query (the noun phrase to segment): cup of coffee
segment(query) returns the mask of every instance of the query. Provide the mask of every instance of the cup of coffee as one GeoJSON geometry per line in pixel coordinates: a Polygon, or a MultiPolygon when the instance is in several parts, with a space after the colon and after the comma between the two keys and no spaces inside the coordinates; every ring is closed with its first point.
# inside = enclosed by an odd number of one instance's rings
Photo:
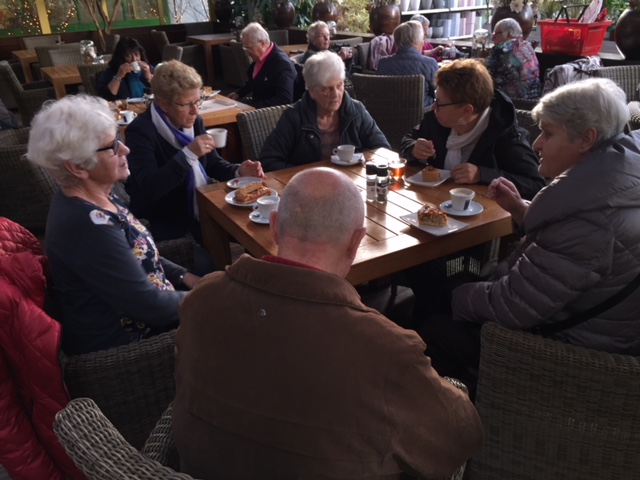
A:
{"type": "Polygon", "coordinates": [[[270,213],[278,208],[280,199],[279,197],[274,195],[275,196],[266,196],[258,198],[254,207],[254,210],[260,218],[265,219],[269,219],[270,213]]]}
{"type": "Polygon", "coordinates": [[[355,150],[355,146],[351,145],[341,145],[333,150],[333,154],[338,156],[339,159],[344,162],[352,162],[354,156],[355,150]]]}
{"type": "Polygon", "coordinates": [[[138,61],[135,61],[130,63],[132,70],[134,73],[138,73],[141,71],[141,67],[138,61]]]}
{"type": "Polygon", "coordinates": [[[475,193],[473,190],[466,188],[455,188],[450,190],[452,210],[464,211],[468,209],[471,201],[475,197],[475,193]]]}
{"type": "Polygon", "coordinates": [[[402,179],[405,173],[406,169],[407,160],[400,157],[391,161],[390,162],[388,167],[389,169],[389,175],[393,181],[398,181],[402,179]]]}
{"type": "Polygon", "coordinates": [[[124,110],[120,112],[120,114],[124,122],[128,124],[132,122],[135,117],[137,116],[136,113],[130,110],[124,110]]]}
{"type": "Polygon", "coordinates": [[[226,146],[227,136],[227,130],[223,128],[213,128],[207,130],[207,134],[208,134],[213,138],[214,142],[216,148],[223,148],[226,146]]]}

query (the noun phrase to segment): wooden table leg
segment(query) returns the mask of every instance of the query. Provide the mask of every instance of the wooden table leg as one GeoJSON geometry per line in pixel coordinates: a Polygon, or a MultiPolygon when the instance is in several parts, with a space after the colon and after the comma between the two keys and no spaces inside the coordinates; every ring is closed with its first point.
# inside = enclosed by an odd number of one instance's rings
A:
{"type": "Polygon", "coordinates": [[[66,94],[66,86],[63,82],[55,81],[53,83],[54,91],[55,89],[56,98],[59,99],[63,98],[66,94]]]}
{"type": "Polygon", "coordinates": [[[21,66],[24,74],[25,80],[28,83],[33,83],[33,77],[31,69],[31,62],[26,59],[20,59],[21,66]]]}
{"type": "Polygon", "coordinates": [[[226,266],[232,264],[232,259],[229,238],[228,234],[213,217],[209,215],[206,209],[207,202],[205,196],[198,192],[198,206],[200,214],[200,220],[203,244],[204,248],[208,251],[212,258],[217,269],[222,269],[226,266]]]}

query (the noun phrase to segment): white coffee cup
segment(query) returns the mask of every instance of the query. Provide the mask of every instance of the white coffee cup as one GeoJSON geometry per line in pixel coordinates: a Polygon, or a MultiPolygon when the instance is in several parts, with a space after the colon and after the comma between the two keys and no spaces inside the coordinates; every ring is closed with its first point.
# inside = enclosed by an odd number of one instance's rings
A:
{"type": "Polygon", "coordinates": [[[226,146],[227,136],[227,130],[223,128],[214,128],[206,130],[208,134],[213,138],[216,148],[223,148],[226,146]]]}
{"type": "Polygon", "coordinates": [[[278,196],[272,195],[274,196],[266,196],[258,198],[254,207],[254,209],[261,218],[265,219],[269,219],[270,213],[278,208],[280,199],[278,196]]]}
{"type": "Polygon", "coordinates": [[[471,201],[476,195],[474,191],[470,189],[466,188],[455,188],[450,190],[452,210],[464,211],[468,209],[471,201]]]}
{"type": "Polygon", "coordinates": [[[138,73],[141,71],[141,67],[138,61],[135,61],[130,63],[131,68],[134,73],[138,73]]]}
{"type": "Polygon", "coordinates": [[[353,161],[355,150],[355,146],[351,145],[341,145],[333,150],[333,154],[338,156],[339,159],[344,162],[349,162],[353,161]]]}
{"type": "Polygon", "coordinates": [[[136,116],[137,116],[136,113],[130,110],[124,110],[120,112],[120,114],[125,123],[131,123],[136,116]]]}

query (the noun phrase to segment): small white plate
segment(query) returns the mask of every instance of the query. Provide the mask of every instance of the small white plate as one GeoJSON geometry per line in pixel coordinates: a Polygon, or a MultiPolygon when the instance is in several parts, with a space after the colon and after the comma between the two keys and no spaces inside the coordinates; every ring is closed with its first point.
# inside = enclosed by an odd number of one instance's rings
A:
{"type": "Polygon", "coordinates": [[[420,186],[431,187],[435,187],[443,183],[449,179],[451,175],[450,172],[451,171],[438,169],[440,173],[441,177],[439,181],[435,182],[426,182],[422,180],[422,171],[419,172],[405,179],[406,182],[420,186]]]}
{"type": "Polygon", "coordinates": [[[469,224],[450,218],[447,219],[447,226],[443,227],[439,227],[420,225],[417,216],[417,212],[405,215],[399,217],[404,221],[413,227],[420,229],[435,236],[443,236],[466,228],[469,224]]]}
{"type": "MultiPolygon", "coordinates": [[[[234,206],[242,207],[247,208],[254,208],[252,207],[258,203],[255,201],[251,203],[240,203],[235,200],[235,197],[237,190],[233,190],[233,191],[226,194],[225,199],[228,203],[234,206]]],[[[269,189],[271,193],[270,196],[278,196],[278,193],[273,189],[269,189]]]]}
{"type": "Polygon", "coordinates": [[[262,179],[258,177],[240,177],[229,180],[227,183],[227,186],[234,189],[241,188],[251,183],[258,182],[262,182],[262,179]]]}
{"type": "Polygon", "coordinates": [[[351,161],[347,162],[343,161],[336,155],[332,155],[331,158],[331,162],[337,165],[344,166],[350,166],[355,165],[359,162],[360,162],[363,157],[363,153],[354,153],[354,154],[351,161]]]}
{"type": "Polygon", "coordinates": [[[211,99],[218,95],[221,91],[222,90],[213,90],[211,94],[203,94],[203,97],[207,100],[211,99]]]}
{"type": "Polygon", "coordinates": [[[453,209],[450,200],[440,204],[439,207],[440,209],[449,215],[460,216],[473,216],[483,212],[484,209],[482,205],[476,202],[471,201],[467,210],[462,211],[453,209]]]}
{"type": "Polygon", "coordinates": [[[263,218],[257,210],[250,213],[249,218],[252,222],[259,224],[268,224],[270,223],[269,218],[263,218]]]}
{"type": "Polygon", "coordinates": [[[131,122],[127,122],[123,119],[118,120],[117,123],[117,124],[121,126],[125,126],[130,125],[137,116],[137,115],[134,111],[134,118],[131,122]]]}
{"type": "Polygon", "coordinates": [[[129,98],[126,100],[130,103],[136,104],[137,103],[142,103],[146,100],[142,97],[135,97],[133,98],[129,98]]]}

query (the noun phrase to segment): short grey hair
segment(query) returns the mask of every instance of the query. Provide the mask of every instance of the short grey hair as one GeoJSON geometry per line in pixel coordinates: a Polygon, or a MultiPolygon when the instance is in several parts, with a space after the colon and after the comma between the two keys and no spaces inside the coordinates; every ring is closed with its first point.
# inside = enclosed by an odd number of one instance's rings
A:
{"type": "Polygon", "coordinates": [[[424,15],[416,14],[417,15],[413,15],[410,19],[410,21],[416,21],[420,23],[422,25],[427,25],[427,28],[430,24],[430,20],[426,17],[424,15]]]}
{"type": "Polygon", "coordinates": [[[327,24],[323,21],[316,21],[310,25],[307,31],[307,38],[308,42],[312,42],[312,41],[316,36],[318,31],[323,28],[329,30],[329,28],[327,24]]]}
{"type": "Polygon", "coordinates": [[[493,30],[500,29],[505,37],[510,38],[517,38],[522,36],[522,30],[520,25],[515,19],[511,18],[506,18],[497,22],[493,30]]]}
{"type": "Polygon", "coordinates": [[[579,140],[589,128],[594,128],[597,133],[597,144],[607,140],[623,132],[630,116],[625,93],[619,86],[610,79],[598,78],[590,78],[562,86],[542,97],[531,113],[535,121],[565,126],[570,141],[579,140]]]}
{"type": "Polygon", "coordinates": [[[341,58],[334,52],[328,50],[316,53],[305,62],[303,70],[303,76],[307,87],[320,86],[324,85],[332,79],[338,77],[343,81],[345,77],[345,67],[341,58]]]}
{"type": "Polygon", "coordinates": [[[348,176],[338,170],[322,167],[304,170],[293,177],[284,190],[278,210],[278,234],[280,238],[295,238],[301,241],[339,245],[349,240],[355,231],[364,226],[364,202],[359,190],[348,176]],[[319,183],[323,188],[315,188],[319,183]],[[322,175],[322,180],[316,181],[322,175]]]}
{"type": "Polygon", "coordinates": [[[393,33],[395,43],[398,49],[412,47],[417,44],[423,45],[424,35],[424,30],[421,24],[416,21],[408,21],[397,26],[393,33]]]}
{"type": "Polygon", "coordinates": [[[89,170],[98,163],[97,150],[108,138],[112,138],[118,129],[114,113],[105,100],[98,97],[82,95],[68,95],[59,100],[47,101],[32,121],[27,150],[27,158],[35,164],[47,170],[62,187],[72,186],[77,183],[77,178],[65,168],[64,163],[69,162],[89,170]]]}
{"type": "Polygon", "coordinates": [[[256,22],[252,22],[247,25],[241,32],[241,39],[247,39],[252,44],[262,43],[269,44],[270,40],[269,36],[267,32],[260,24],[256,22]]]}
{"type": "Polygon", "coordinates": [[[151,81],[151,88],[154,95],[158,98],[167,101],[173,101],[187,91],[199,89],[202,87],[202,78],[194,68],[177,60],[173,60],[163,63],[156,68],[151,81]]]}

